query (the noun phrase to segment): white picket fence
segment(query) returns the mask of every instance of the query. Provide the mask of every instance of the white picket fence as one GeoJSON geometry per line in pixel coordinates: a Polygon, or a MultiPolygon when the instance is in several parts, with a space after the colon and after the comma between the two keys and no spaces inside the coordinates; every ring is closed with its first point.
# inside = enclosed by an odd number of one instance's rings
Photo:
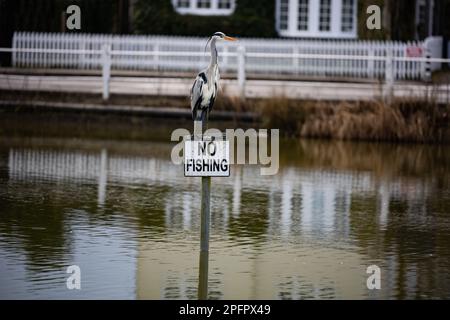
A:
{"type": "MultiPolygon", "coordinates": [[[[386,75],[386,67],[390,68],[387,57],[392,57],[393,78],[397,80],[416,79],[423,79],[430,66],[427,62],[406,59],[412,53],[416,58],[430,56],[426,42],[398,42],[335,40],[296,40],[274,39],[252,39],[246,38],[234,43],[218,44],[221,71],[237,74],[242,66],[239,57],[240,49],[245,55],[245,73],[265,76],[283,75],[290,76],[306,76],[335,78],[350,77],[357,78],[384,79],[386,75]],[[324,54],[330,58],[324,58],[324,54]]],[[[102,69],[101,49],[106,45],[111,47],[111,68],[117,70],[186,71],[195,72],[207,66],[209,59],[209,52],[205,50],[206,38],[156,36],[108,35],[57,33],[41,33],[15,32],[13,39],[13,49],[24,49],[12,52],[13,67],[93,69],[102,69]],[[34,52],[26,49],[42,49],[34,52]]]]}

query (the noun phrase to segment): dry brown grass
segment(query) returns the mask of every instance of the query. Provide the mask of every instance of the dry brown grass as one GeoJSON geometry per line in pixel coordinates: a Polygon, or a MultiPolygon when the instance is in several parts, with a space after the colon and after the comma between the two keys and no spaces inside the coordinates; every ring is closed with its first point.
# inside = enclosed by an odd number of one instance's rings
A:
{"type": "Polygon", "coordinates": [[[312,102],[292,101],[287,99],[279,98],[261,101],[256,103],[257,109],[261,111],[264,126],[274,128],[280,128],[285,135],[315,138],[330,138],[342,140],[351,140],[421,142],[441,142],[447,139],[445,131],[449,129],[449,122],[450,106],[439,105],[431,101],[403,100],[398,100],[388,105],[382,101],[359,102],[312,102]]]}
{"type": "Polygon", "coordinates": [[[264,127],[271,128],[280,128],[281,133],[285,136],[293,137],[294,136],[298,136],[307,118],[306,113],[309,108],[309,104],[291,100],[282,97],[280,98],[276,98],[257,101],[254,111],[260,113],[264,127]]]}
{"type": "Polygon", "coordinates": [[[308,137],[319,137],[334,138],[344,140],[364,140],[387,141],[422,142],[442,141],[443,137],[443,130],[441,124],[445,117],[446,110],[433,103],[426,103],[415,101],[396,101],[389,105],[384,102],[360,102],[355,104],[343,103],[336,105],[319,105],[315,113],[311,115],[301,128],[299,136],[308,137]]]}
{"type": "MultiPolygon", "coordinates": [[[[214,110],[226,110],[238,112],[254,112],[260,115],[261,122],[259,125],[265,128],[279,128],[282,136],[290,137],[326,138],[330,139],[405,142],[450,142],[450,105],[437,105],[431,97],[428,101],[413,100],[395,100],[392,104],[387,104],[381,101],[359,102],[329,102],[292,100],[282,97],[277,97],[269,99],[248,99],[244,100],[220,95],[214,106],[214,110]]],[[[55,94],[30,92],[8,92],[2,91],[2,98],[6,100],[11,99],[54,101],[63,101],[90,103],[103,103],[98,95],[55,94]]],[[[157,106],[189,108],[189,102],[187,98],[152,97],[142,96],[124,96],[116,95],[111,98],[110,104],[142,105],[150,107],[157,106]]]]}

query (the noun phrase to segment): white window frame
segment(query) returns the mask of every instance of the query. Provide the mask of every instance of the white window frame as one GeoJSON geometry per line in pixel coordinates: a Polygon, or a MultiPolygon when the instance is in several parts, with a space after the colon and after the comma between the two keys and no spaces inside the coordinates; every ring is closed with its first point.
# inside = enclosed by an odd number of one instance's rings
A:
{"type": "Polygon", "coordinates": [[[219,8],[219,0],[210,0],[211,4],[211,8],[198,8],[197,5],[198,0],[186,0],[190,3],[188,8],[177,7],[178,0],[172,0],[172,4],[176,12],[180,14],[188,14],[206,16],[224,16],[233,14],[236,6],[236,0],[230,0],[231,4],[230,8],[219,8]]]}
{"type": "Polygon", "coordinates": [[[277,30],[287,30],[289,27],[289,10],[290,12],[289,4],[289,0],[285,0],[283,1],[287,2],[286,5],[287,8],[285,9],[288,10],[283,12],[286,13],[287,13],[287,19],[286,24],[284,24],[282,25],[287,27],[285,28],[281,29],[281,23],[282,23],[281,19],[282,7],[282,2],[283,0],[277,0],[278,1],[276,7],[276,15],[277,19],[276,22],[277,26],[277,30]]]}
{"type": "Polygon", "coordinates": [[[280,30],[280,0],[276,0],[276,27],[279,35],[283,37],[319,38],[334,38],[353,39],[357,38],[357,5],[358,1],[354,0],[353,17],[353,29],[347,32],[342,31],[342,6],[343,0],[331,0],[331,21],[330,30],[320,30],[320,0],[309,0],[309,5],[308,30],[298,30],[298,0],[289,0],[288,28],[285,30],[280,30]]]}
{"type": "Polygon", "coordinates": [[[319,0],[320,5],[319,10],[319,31],[322,32],[326,32],[331,30],[331,20],[332,14],[331,10],[332,0],[323,0],[319,0]],[[323,17],[322,14],[322,3],[323,1],[326,2],[328,2],[329,6],[327,11],[323,11],[323,13],[328,13],[323,17]],[[326,22],[324,21],[328,22],[326,24],[322,25],[322,22],[326,22]],[[327,18],[329,20],[322,20],[322,18],[327,18]],[[326,27],[326,29],[322,30],[321,29],[322,27],[326,27]]]}

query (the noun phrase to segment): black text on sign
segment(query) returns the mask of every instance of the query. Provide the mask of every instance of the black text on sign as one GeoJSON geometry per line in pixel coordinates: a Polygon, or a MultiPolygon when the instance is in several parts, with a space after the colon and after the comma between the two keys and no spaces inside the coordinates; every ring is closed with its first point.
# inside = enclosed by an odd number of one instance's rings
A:
{"type": "Polygon", "coordinates": [[[184,170],[185,176],[192,177],[201,177],[205,176],[216,177],[228,177],[230,173],[229,145],[229,141],[185,141],[184,148],[184,170]]]}

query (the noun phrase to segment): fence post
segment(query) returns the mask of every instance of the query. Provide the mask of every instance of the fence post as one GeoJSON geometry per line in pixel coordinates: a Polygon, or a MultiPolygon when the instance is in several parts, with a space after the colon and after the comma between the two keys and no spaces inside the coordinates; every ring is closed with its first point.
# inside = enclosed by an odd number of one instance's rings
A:
{"type": "Polygon", "coordinates": [[[427,61],[423,63],[423,75],[422,77],[424,81],[429,82],[431,81],[432,75],[432,69],[431,62],[427,59],[431,59],[431,56],[429,52],[427,51],[425,56],[427,60],[427,61]]]}
{"type": "Polygon", "coordinates": [[[392,50],[388,49],[386,54],[385,67],[385,83],[384,98],[385,102],[390,103],[391,103],[393,96],[393,91],[395,76],[395,71],[394,58],[392,50]]]}
{"type": "Polygon", "coordinates": [[[111,45],[106,44],[102,46],[102,59],[101,57],[102,65],[102,72],[103,92],[102,96],[105,101],[109,99],[110,91],[110,85],[111,63],[111,45]]]}
{"type": "Polygon", "coordinates": [[[246,54],[244,46],[239,46],[237,51],[238,53],[238,85],[240,93],[240,97],[244,99],[245,99],[245,85],[246,81],[245,64],[245,54],[246,54]]]}

